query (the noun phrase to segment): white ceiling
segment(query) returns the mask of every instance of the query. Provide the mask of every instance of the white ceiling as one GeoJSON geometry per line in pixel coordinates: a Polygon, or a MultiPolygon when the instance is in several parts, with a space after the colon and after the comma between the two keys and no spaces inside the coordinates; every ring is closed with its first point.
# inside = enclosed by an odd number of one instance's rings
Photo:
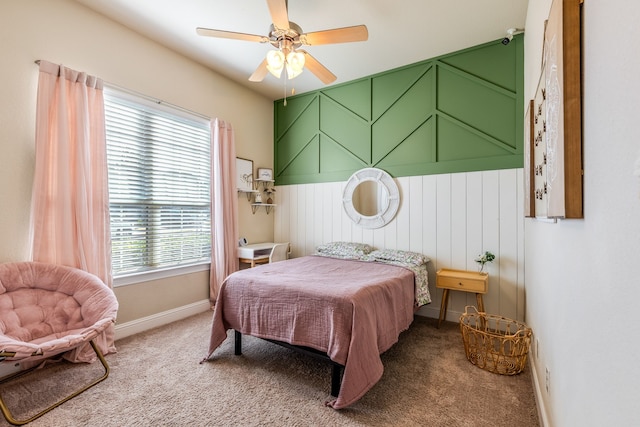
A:
{"type": "MultiPolygon", "coordinates": [[[[369,41],[316,46],[305,46],[306,50],[337,76],[336,84],[352,80],[505,37],[508,28],[524,28],[528,0],[289,0],[289,20],[296,23],[306,32],[365,24],[369,33],[369,41]]],[[[260,83],[249,82],[248,78],[263,60],[271,45],[242,41],[198,36],[194,28],[202,27],[267,36],[271,20],[266,0],[75,0],[120,23],[274,100],[284,97],[284,81],[269,75],[260,83]]],[[[324,86],[312,73],[307,71],[287,83],[289,94],[292,87],[299,93],[317,90],[324,86]]]]}

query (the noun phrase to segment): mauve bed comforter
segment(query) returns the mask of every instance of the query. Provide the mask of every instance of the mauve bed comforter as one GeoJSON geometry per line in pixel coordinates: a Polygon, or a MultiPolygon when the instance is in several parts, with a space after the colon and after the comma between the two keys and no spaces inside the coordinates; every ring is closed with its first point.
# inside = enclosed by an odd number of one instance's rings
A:
{"type": "Polygon", "coordinates": [[[208,358],[212,357],[214,351],[227,337],[227,329],[234,329],[244,334],[310,347],[327,353],[332,360],[345,366],[338,398],[326,403],[337,410],[354,403],[378,382],[384,372],[380,355],[397,342],[400,333],[408,328],[413,320],[415,306],[414,273],[403,267],[381,263],[346,260],[316,256],[305,256],[232,273],[221,287],[214,311],[208,358]]]}

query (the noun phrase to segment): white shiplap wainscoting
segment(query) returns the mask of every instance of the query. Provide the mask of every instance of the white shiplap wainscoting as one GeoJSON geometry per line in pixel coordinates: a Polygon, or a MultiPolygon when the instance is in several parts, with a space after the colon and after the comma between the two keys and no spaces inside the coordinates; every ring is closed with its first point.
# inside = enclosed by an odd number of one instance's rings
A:
{"type": "MultiPolygon", "coordinates": [[[[496,260],[484,267],[490,273],[489,292],[484,297],[485,310],[489,313],[525,321],[523,180],[523,169],[503,170],[406,177],[396,178],[401,194],[401,206],[395,219],[385,227],[373,230],[363,229],[350,221],[342,207],[342,193],[346,182],[278,186],[275,213],[275,242],[291,242],[292,258],[313,254],[317,245],[332,241],[350,241],[368,243],[377,248],[389,248],[415,251],[430,256],[429,277],[432,303],[422,308],[418,314],[438,318],[442,291],[435,288],[435,270],[442,268],[477,270],[479,266],[473,260],[486,249],[496,255],[496,260]]],[[[462,292],[451,292],[446,320],[457,322],[466,305],[475,305],[475,295],[462,292]]]]}

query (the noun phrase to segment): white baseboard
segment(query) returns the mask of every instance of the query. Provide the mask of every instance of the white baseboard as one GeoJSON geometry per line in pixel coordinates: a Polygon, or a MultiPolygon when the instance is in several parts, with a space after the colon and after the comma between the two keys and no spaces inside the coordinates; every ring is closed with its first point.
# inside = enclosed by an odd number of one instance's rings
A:
{"type": "Polygon", "coordinates": [[[202,300],[197,302],[162,312],[121,324],[116,324],[115,329],[115,339],[117,340],[157,327],[186,318],[190,316],[204,312],[210,309],[211,305],[209,300],[202,300]]]}
{"type": "Polygon", "coordinates": [[[538,411],[539,421],[541,427],[547,427],[551,426],[548,419],[542,393],[541,385],[539,381],[535,364],[529,359],[529,364],[531,371],[531,375],[532,379],[535,398],[538,411]]]}

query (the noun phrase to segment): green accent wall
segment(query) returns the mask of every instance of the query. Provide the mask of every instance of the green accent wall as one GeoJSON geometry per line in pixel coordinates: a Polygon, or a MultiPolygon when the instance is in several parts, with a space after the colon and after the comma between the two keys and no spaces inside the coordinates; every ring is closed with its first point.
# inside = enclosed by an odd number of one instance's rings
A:
{"type": "Polygon", "coordinates": [[[274,101],[274,172],[277,185],[340,181],[347,180],[353,172],[364,167],[379,167],[395,177],[523,167],[523,74],[524,56],[522,35],[518,35],[505,47],[499,40],[364,78],[287,98],[287,106],[282,100],[274,101]]]}

